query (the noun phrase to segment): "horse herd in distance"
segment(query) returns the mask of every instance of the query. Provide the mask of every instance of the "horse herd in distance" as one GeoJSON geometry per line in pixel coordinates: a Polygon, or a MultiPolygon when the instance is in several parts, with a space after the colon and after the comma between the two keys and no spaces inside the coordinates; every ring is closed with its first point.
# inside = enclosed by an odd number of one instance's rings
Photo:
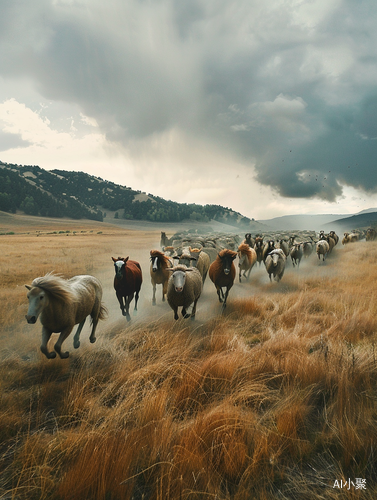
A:
{"type": "MultiPolygon", "coordinates": [[[[162,285],[162,302],[166,300],[173,311],[175,320],[179,319],[178,308],[184,318],[195,318],[197,303],[202,293],[204,283],[208,275],[215,287],[222,313],[226,307],[229,292],[233,286],[237,274],[235,261],[238,256],[238,281],[247,280],[254,265],[265,266],[270,280],[280,281],[283,277],[286,265],[290,257],[293,266],[298,268],[302,258],[307,258],[316,253],[320,261],[324,261],[340,240],[334,231],[327,234],[321,230],[318,236],[314,231],[301,231],[294,235],[258,234],[254,237],[248,232],[243,240],[237,235],[217,234],[202,236],[185,232],[176,234],[169,239],[164,232],[161,233],[160,250],[150,250],[150,275],[152,286],[152,305],[156,304],[156,285],[162,285]]],[[[79,325],[73,339],[74,348],[80,347],[80,334],[87,317],[91,317],[92,326],[89,339],[92,344],[96,341],[95,333],[98,321],[107,318],[108,311],[102,301],[103,290],[99,279],[89,275],[79,275],[67,280],[49,272],[45,276],[34,279],[31,285],[26,285],[29,305],[25,320],[34,325],[39,317],[42,324],[42,338],[41,351],[48,358],[55,358],[57,353],[61,358],[68,358],[69,352],[62,352],[62,344],[72,331],[75,325],[79,325]],[[60,334],[52,352],[48,350],[48,344],[52,333],[60,334]]],[[[127,257],[112,257],[115,269],[114,288],[122,314],[130,322],[129,307],[134,298],[134,312],[136,312],[142,281],[142,269],[138,262],[127,257]]],[[[344,234],[341,244],[353,243],[364,237],[368,242],[377,239],[377,232],[370,227],[366,232],[356,231],[344,234]]]]}

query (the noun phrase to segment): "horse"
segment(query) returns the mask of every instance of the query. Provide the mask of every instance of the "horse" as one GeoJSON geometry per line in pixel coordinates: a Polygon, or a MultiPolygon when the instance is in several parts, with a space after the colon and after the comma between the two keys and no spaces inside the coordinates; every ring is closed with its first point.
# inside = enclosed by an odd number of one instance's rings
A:
{"type": "Polygon", "coordinates": [[[161,231],[160,245],[162,249],[167,246],[170,246],[172,243],[172,238],[168,238],[166,235],[166,233],[161,231]]]}
{"type": "Polygon", "coordinates": [[[259,263],[259,267],[260,266],[263,260],[263,252],[264,244],[263,237],[261,236],[256,236],[255,241],[254,249],[256,252],[257,258],[257,262],[259,263]]]}
{"type": "Polygon", "coordinates": [[[151,281],[153,289],[152,305],[156,305],[156,287],[157,283],[162,285],[162,301],[164,302],[167,291],[167,287],[170,274],[168,269],[173,267],[171,260],[162,252],[158,250],[150,250],[150,256],[151,260],[150,271],[151,281]]]}
{"type": "Polygon", "coordinates": [[[255,239],[253,238],[252,237],[251,233],[246,233],[245,236],[245,238],[242,243],[245,244],[249,245],[252,248],[254,248],[255,243],[255,239]]]}
{"type": "Polygon", "coordinates": [[[247,279],[249,279],[250,273],[252,268],[257,260],[257,255],[255,250],[248,245],[249,244],[244,243],[238,247],[239,267],[239,282],[241,282],[241,276],[243,271],[243,276],[247,279]],[[246,272],[248,272],[247,274],[246,276],[246,272]]]}
{"type": "Polygon", "coordinates": [[[219,300],[222,305],[222,311],[224,311],[229,291],[232,288],[236,274],[236,269],[233,262],[237,255],[237,253],[228,249],[223,249],[218,254],[217,258],[211,265],[209,269],[209,276],[211,280],[215,285],[219,300]],[[226,288],[225,295],[222,289],[226,288]]]}
{"type": "Polygon", "coordinates": [[[129,306],[135,295],[135,304],[134,311],[136,314],[137,308],[137,303],[139,298],[139,294],[142,282],[142,271],[139,263],[129,259],[129,257],[124,258],[120,257],[116,258],[112,257],[115,269],[114,286],[117,298],[118,299],[123,316],[126,316],[128,322],[131,320],[129,312],[129,306]]]}
{"type": "Polygon", "coordinates": [[[73,344],[75,349],[80,346],[80,334],[87,316],[91,315],[92,325],[90,339],[91,344],[96,341],[95,332],[99,320],[105,319],[108,311],[102,303],[102,287],[100,282],[97,278],[87,275],[79,275],[66,280],[59,276],[49,272],[45,276],[34,279],[31,286],[25,285],[28,290],[27,296],[29,303],[28,311],[25,317],[29,324],[35,324],[39,316],[42,324],[42,338],[41,351],[49,359],[56,357],[57,352],[61,358],[69,358],[69,352],[61,352],[62,344],[72,331],[75,325],[79,325],[75,334],[73,344]],[[47,345],[52,333],[60,333],[59,337],[54,346],[55,351],[48,352],[47,345]]]}

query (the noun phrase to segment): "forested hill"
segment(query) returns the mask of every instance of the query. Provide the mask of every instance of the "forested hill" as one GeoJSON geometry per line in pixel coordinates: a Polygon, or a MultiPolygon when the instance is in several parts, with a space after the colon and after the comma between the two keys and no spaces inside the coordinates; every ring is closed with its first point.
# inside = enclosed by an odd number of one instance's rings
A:
{"type": "Polygon", "coordinates": [[[83,218],[102,221],[109,211],[112,217],[139,220],[166,222],[178,222],[189,219],[206,222],[212,219],[224,223],[244,229],[257,229],[258,223],[230,209],[217,205],[209,205],[185,204],[168,201],[162,198],[131,189],[82,172],[72,172],[60,170],[47,171],[37,166],[22,166],[4,163],[0,162],[0,210],[13,213],[19,210],[29,215],[38,215],[50,217],[68,217],[76,219],[83,218]]]}

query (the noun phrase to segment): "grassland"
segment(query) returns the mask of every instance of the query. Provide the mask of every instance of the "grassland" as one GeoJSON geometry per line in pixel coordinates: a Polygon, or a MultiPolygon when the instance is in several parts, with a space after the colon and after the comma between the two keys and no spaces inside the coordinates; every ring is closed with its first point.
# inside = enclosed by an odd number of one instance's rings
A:
{"type": "MultiPolygon", "coordinates": [[[[66,233],[48,234],[53,227],[44,226],[41,236],[24,232],[0,237],[1,265],[1,314],[0,498],[57,500],[198,499],[373,499],[377,497],[377,365],[375,344],[377,336],[377,244],[362,242],[337,250],[323,265],[314,256],[297,270],[289,266],[281,283],[269,283],[266,271],[253,269],[249,283],[236,284],[230,294],[226,313],[221,317],[213,283],[207,282],[199,302],[196,321],[174,320],[171,309],[160,301],[153,309],[147,268],[149,250],[158,244],[158,231],[135,231],[94,225],[66,233]],[[71,358],[48,360],[39,352],[41,324],[27,325],[24,319],[27,307],[24,284],[52,269],[67,277],[84,272],[98,276],[103,283],[110,318],[99,325],[96,345],[84,341],[78,351],[73,350],[70,337],[66,342],[71,358]],[[123,253],[139,259],[145,272],[139,316],[128,325],[122,318],[111,286],[113,273],[110,256],[123,253]],[[366,480],[366,491],[351,485],[334,489],[335,481],[356,481],[357,477],[366,480]]],[[[81,337],[87,337],[88,326],[81,337]]]]}

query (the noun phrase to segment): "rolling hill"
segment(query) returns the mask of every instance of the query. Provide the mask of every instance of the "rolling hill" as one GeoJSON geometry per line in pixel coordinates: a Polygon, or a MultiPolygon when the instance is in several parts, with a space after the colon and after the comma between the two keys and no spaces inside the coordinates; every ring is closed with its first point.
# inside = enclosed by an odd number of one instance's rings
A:
{"type": "Polygon", "coordinates": [[[257,222],[231,209],[218,205],[204,205],[180,203],[167,200],[149,193],[134,190],[129,187],[119,185],[85,173],[60,170],[47,171],[37,166],[22,166],[0,162],[0,210],[11,213],[21,211],[28,215],[37,215],[51,217],[69,217],[75,219],[82,218],[101,221],[108,216],[114,219],[140,220],[155,222],[179,222],[186,220],[201,222],[208,222],[212,220],[243,230],[261,231],[264,227],[257,222]]]}

